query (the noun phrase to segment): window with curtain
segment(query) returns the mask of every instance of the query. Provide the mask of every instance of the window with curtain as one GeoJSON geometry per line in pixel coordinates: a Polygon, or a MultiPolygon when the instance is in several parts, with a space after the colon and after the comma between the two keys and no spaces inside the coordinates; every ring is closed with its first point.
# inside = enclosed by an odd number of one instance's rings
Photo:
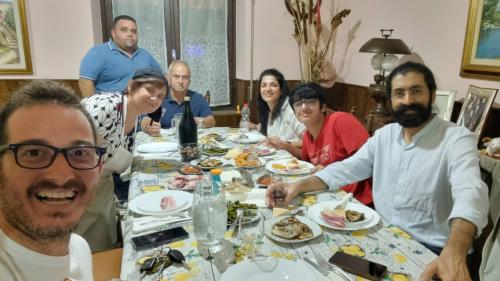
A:
{"type": "Polygon", "coordinates": [[[132,16],[137,21],[139,40],[138,45],[147,50],[152,54],[165,71],[167,70],[167,46],[164,20],[165,16],[164,11],[164,0],[150,0],[146,1],[128,0],[112,0],[112,18],[123,14],[132,16]]]}
{"type": "Polygon", "coordinates": [[[183,0],[179,2],[180,18],[180,38],[182,59],[186,61],[191,66],[192,76],[190,87],[204,94],[209,89],[211,96],[211,106],[224,105],[229,104],[229,80],[227,26],[227,0],[183,0]]]}
{"type": "Polygon", "coordinates": [[[233,0],[150,0],[146,1],[136,0],[103,0],[101,7],[104,21],[103,30],[109,39],[112,19],[117,16],[125,13],[135,18],[137,22],[139,35],[139,46],[148,50],[166,70],[175,53],[177,59],[181,59],[187,62],[190,66],[192,74],[190,89],[205,95],[208,90],[211,96],[210,105],[215,106],[229,105],[231,101],[230,91],[231,87],[231,79],[234,75],[230,61],[234,54],[228,34],[233,33],[232,20],[234,15],[233,0]]]}

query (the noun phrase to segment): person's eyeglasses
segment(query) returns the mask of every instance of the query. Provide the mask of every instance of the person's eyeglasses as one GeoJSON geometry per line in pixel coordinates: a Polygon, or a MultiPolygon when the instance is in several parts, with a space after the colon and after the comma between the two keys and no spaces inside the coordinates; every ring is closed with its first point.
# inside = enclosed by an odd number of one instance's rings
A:
{"type": "Polygon", "coordinates": [[[420,86],[415,86],[410,88],[404,89],[396,89],[391,92],[391,96],[394,98],[399,99],[403,99],[406,95],[407,91],[410,96],[415,97],[422,95],[424,92],[424,87],[420,86]]]}
{"type": "Polygon", "coordinates": [[[7,144],[0,147],[0,154],[7,150],[13,151],[17,165],[23,168],[32,169],[41,169],[49,167],[54,161],[58,154],[58,153],[62,153],[70,167],[80,170],[87,170],[95,168],[99,165],[101,159],[106,150],[105,148],[85,145],[62,148],[54,147],[49,145],[41,144],[18,143],[16,144],[7,144]]]}
{"type": "Polygon", "coordinates": [[[188,76],[176,75],[172,75],[172,77],[174,80],[181,81],[186,81],[190,80],[190,77],[188,76]]]}
{"type": "Polygon", "coordinates": [[[304,105],[309,108],[315,105],[318,101],[317,99],[302,99],[294,102],[293,105],[294,109],[299,109],[304,105]]]}

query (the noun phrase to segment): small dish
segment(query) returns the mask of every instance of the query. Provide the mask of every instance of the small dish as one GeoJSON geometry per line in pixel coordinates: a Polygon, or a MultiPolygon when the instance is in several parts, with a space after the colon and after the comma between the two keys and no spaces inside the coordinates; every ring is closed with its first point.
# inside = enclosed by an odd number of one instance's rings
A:
{"type": "Polygon", "coordinates": [[[261,176],[256,180],[257,185],[262,188],[267,188],[272,182],[272,176],[269,174],[265,174],[261,176]]]}
{"type": "Polygon", "coordinates": [[[199,167],[192,165],[185,165],[179,169],[179,173],[186,175],[193,175],[202,174],[203,170],[199,167]]]}

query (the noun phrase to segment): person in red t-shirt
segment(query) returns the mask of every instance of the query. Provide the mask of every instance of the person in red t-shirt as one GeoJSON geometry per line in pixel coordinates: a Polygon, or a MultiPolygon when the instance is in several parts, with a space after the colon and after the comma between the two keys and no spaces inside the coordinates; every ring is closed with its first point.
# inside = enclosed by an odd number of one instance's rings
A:
{"type": "MultiPolygon", "coordinates": [[[[307,131],[304,133],[301,155],[302,160],[310,162],[316,166],[313,172],[318,171],[327,165],[334,162],[344,160],[356,152],[367,140],[369,136],[362,124],[351,113],[339,112],[326,113],[326,106],[324,93],[318,84],[310,82],[299,85],[293,89],[289,101],[298,120],[305,125],[307,131]]],[[[344,191],[353,193],[354,197],[365,205],[372,205],[373,203],[371,188],[371,178],[359,182],[342,187],[344,191]]]]}

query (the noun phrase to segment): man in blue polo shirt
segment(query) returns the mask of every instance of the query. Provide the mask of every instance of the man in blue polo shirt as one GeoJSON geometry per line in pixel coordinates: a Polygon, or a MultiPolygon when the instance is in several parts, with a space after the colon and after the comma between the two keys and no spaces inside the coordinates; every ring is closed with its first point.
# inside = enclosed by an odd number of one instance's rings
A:
{"type": "Polygon", "coordinates": [[[171,63],[168,72],[168,80],[170,88],[168,95],[164,100],[162,104],[163,113],[160,122],[151,122],[150,117],[144,117],[141,123],[142,130],[151,135],[158,135],[161,128],[170,128],[172,119],[176,113],[183,113],[184,109],[183,103],[185,96],[189,96],[191,109],[197,123],[205,128],[207,128],[215,126],[215,119],[207,102],[202,95],[188,89],[190,82],[191,73],[189,67],[186,62],[178,60],[171,63]]]}
{"type": "Polygon", "coordinates": [[[133,74],[137,69],[146,67],[161,68],[158,63],[149,52],[137,46],[138,38],[137,27],[135,19],[127,15],[121,15],[114,19],[111,31],[112,36],[112,40],[97,46],[92,47],[81,61],[79,86],[83,97],[90,96],[95,93],[108,92],[122,92],[131,78],[133,74]]]}

